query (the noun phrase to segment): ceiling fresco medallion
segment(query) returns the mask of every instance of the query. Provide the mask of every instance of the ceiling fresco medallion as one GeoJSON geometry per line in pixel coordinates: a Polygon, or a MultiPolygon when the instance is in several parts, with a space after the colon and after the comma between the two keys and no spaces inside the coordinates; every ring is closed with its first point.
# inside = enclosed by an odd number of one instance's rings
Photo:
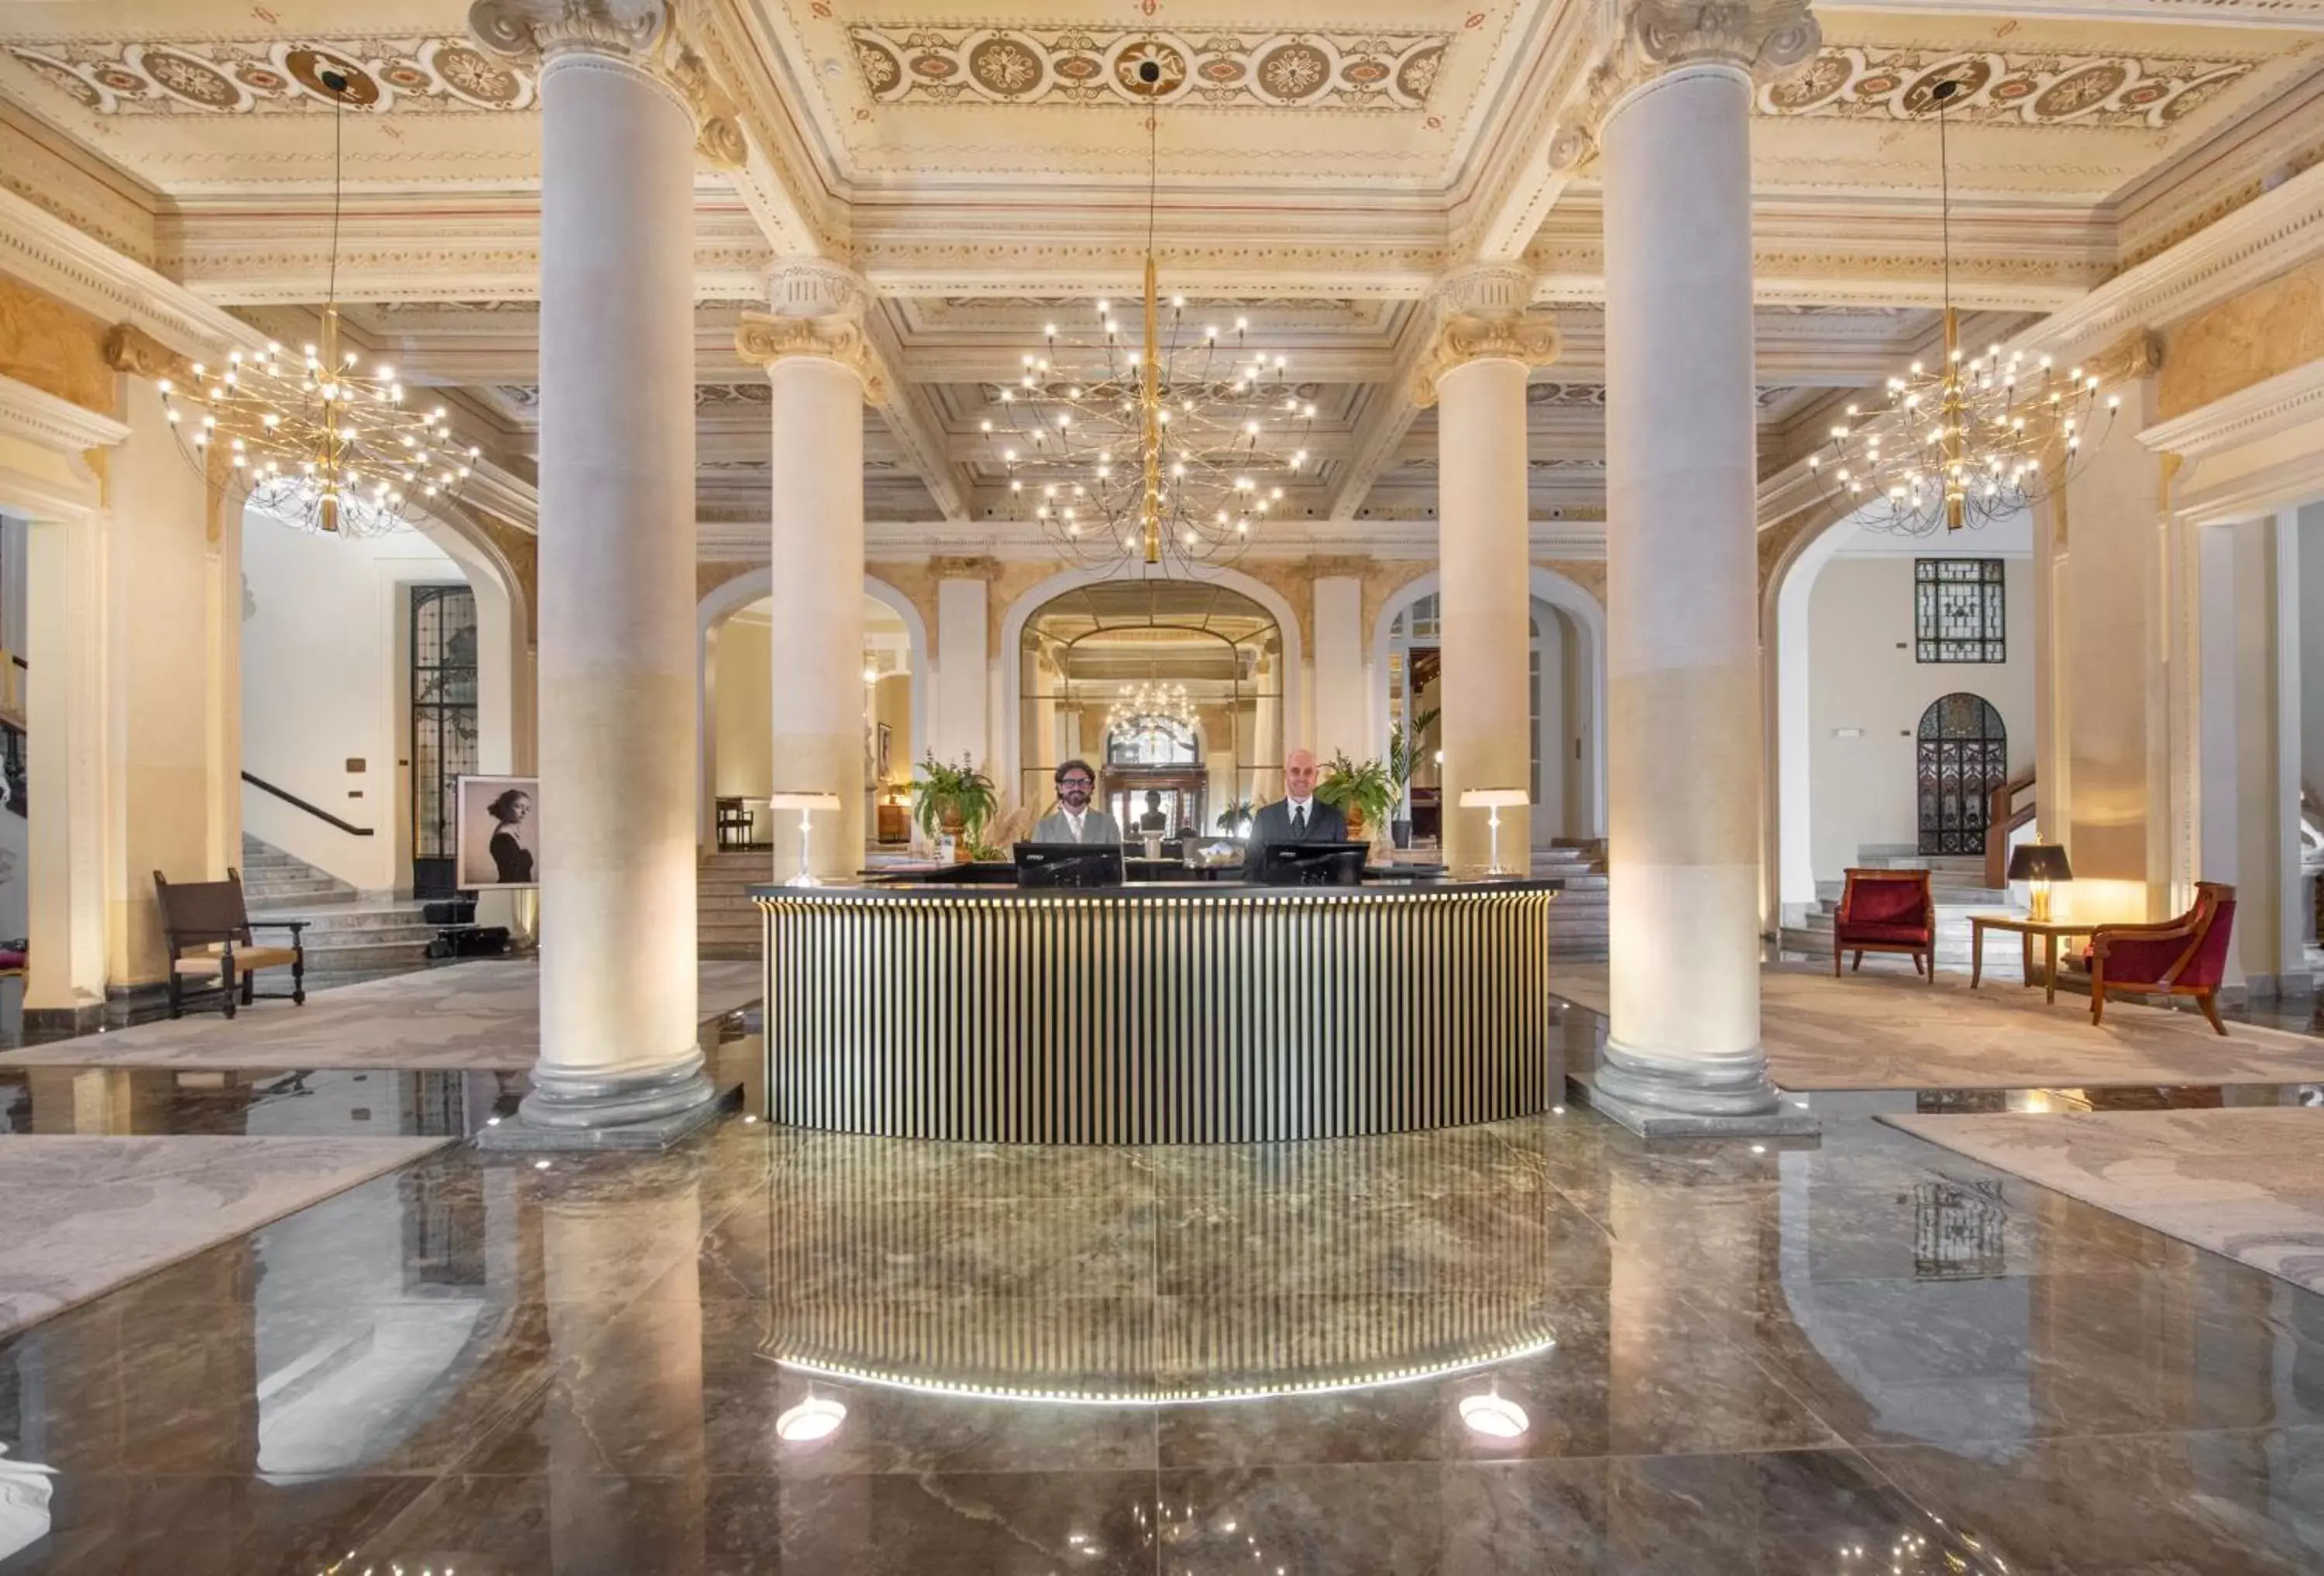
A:
{"type": "Polygon", "coordinates": [[[351,85],[346,101],[364,108],[433,111],[521,111],[533,107],[536,88],[532,75],[484,55],[462,38],[340,41],[318,43],[281,41],[193,44],[69,42],[9,45],[8,52],[91,112],[109,115],[210,113],[332,113],[336,100],[321,83],[319,72],[329,67],[346,74],[351,85]]]}
{"type": "Polygon", "coordinates": [[[1224,106],[1373,110],[1424,110],[1451,34],[1443,32],[1281,33],[1253,32],[1180,35],[1158,32],[856,25],[848,29],[863,84],[875,101],[890,104],[1141,104],[1178,102],[1224,106]]]}
{"type": "Polygon", "coordinates": [[[1934,116],[1933,88],[1941,81],[1957,81],[1962,88],[1947,111],[1955,123],[2156,129],[2171,126],[2260,63],[2256,60],[2167,56],[2113,57],[1950,51],[1938,48],[1826,47],[1796,77],[1759,89],[1757,107],[1772,115],[1905,120],[1934,116]]]}

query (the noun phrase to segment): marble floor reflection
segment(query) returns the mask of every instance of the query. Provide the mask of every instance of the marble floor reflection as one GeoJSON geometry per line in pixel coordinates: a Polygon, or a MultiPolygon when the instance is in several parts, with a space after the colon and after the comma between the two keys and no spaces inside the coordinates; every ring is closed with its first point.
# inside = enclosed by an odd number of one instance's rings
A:
{"type": "MultiPolygon", "coordinates": [[[[647,1160],[500,1160],[457,1146],[22,1332],[0,1348],[0,1572],[798,1573],[1477,1576],[1491,1573],[2218,1573],[2324,1571],[2324,1299],[1931,1146],[1874,1120],[1923,1106],[1911,1094],[1816,1097],[1821,1143],[1648,1147],[1581,1109],[1483,1129],[1319,1145],[1091,1152],[956,1147],[789,1132],[737,1117],[690,1150],[647,1160]]],[[[228,1130],[293,1102],[320,1129],[326,1097],[173,1089],[141,1105],[153,1130],[228,1130]]],[[[0,1104],[39,1128],[51,1094],[35,1083],[0,1104]]]]}

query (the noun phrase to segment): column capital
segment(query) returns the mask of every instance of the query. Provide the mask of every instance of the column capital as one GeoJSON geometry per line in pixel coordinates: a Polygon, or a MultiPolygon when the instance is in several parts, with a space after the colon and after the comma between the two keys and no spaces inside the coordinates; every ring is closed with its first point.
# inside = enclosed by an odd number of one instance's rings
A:
{"type": "Polygon", "coordinates": [[[1435,403],[1442,377],[1471,361],[1511,358],[1532,367],[1554,362],[1562,348],[1562,338],[1550,313],[1529,309],[1534,281],[1524,266],[1509,263],[1477,263],[1446,275],[1433,295],[1436,321],[1434,336],[1415,370],[1412,397],[1424,409],[1435,403]]]}
{"type": "Polygon", "coordinates": [[[469,32],[484,49],[507,57],[551,62],[564,56],[585,55],[622,62],[647,73],[673,93],[693,115],[697,130],[696,152],[717,168],[736,169],[747,161],[748,151],[735,103],[716,83],[698,56],[678,41],[671,0],[475,0],[469,10],[469,32]]]}
{"type": "Polygon", "coordinates": [[[1574,171],[1595,156],[1606,118],[1625,94],[1668,70],[1697,64],[1723,64],[1740,69],[1762,84],[1780,79],[1812,59],[1821,42],[1821,30],[1807,0],[1627,0],[1612,40],[1591,73],[1582,102],[1553,132],[1548,157],[1554,170],[1574,171]]]}
{"type": "Polygon", "coordinates": [[[930,557],[928,563],[931,575],[938,580],[973,580],[989,585],[1000,576],[1001,566],[998,558],[989,555],[938,555],[930,557]]]}
{"type": "Polygon", "coordinates": [[[862,323],[869,292],[860,276],[844,266],[823,259],[803,258],[779,261],[770,270],[766,284],[770,311],[745,310],[736,329],[736,350],[742,359],[770,370],[785,358],[804,356],[834,361],[853,372],[863,382],[867,401],[884,403],[887,391],[878,359],[862,323]]]}
{"type": "Polygon", "coordinates": [[[1370,568],[1373,560],[1368,555],[1351,554],[1348,555],[1312,555],[1306,562],[1312,578],[1361,578],[1370,568]]]}
{"type": "Polygon", "coordinates": [[[503,56],[551,58],[563,53],[576,51],[646,60],[658,56],[672,30],[669,0],[475,0],[469,10],[469,30],[482,46],[503,56]]]}

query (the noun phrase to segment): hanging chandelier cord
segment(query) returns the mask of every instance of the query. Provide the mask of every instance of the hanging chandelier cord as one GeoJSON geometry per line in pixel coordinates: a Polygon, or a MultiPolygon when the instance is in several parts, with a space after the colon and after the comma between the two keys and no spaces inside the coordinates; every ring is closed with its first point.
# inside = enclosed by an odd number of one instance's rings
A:
{"type": "Polygon", "coordinates": [[[1958,88],[1957,82],[1948,81],[1938,85],[1932,91],[1937,102],[1940,138],[1941,209],[1941,253],[1942,263],[1942,304],[1949,311],[1950,304],[1950,202],[1949,151],[1947,106],[1958,88]]]}
{"type": "Polygon", "coordinates": [[[327,281],[327,307],[335,306],[337,262],[340,235],[343,193],[343,119],[348,79],[336,72],[325,79],[327,86],[335,78],[339,85],[334,90],[334,132],[333,198],[328,271],[327,281]]]}

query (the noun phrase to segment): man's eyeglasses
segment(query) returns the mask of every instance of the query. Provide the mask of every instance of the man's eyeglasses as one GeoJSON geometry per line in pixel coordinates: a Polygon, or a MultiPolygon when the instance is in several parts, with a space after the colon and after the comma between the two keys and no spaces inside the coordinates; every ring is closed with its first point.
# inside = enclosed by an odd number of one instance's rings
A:
{"type": "Polygon", "coordinates": [[[1093,788],[1093,779],[1074,776],[1070,776],[1060,780],[1058,786],[1061,789],[1077,787],[1084,788],[1093,788]]]}

